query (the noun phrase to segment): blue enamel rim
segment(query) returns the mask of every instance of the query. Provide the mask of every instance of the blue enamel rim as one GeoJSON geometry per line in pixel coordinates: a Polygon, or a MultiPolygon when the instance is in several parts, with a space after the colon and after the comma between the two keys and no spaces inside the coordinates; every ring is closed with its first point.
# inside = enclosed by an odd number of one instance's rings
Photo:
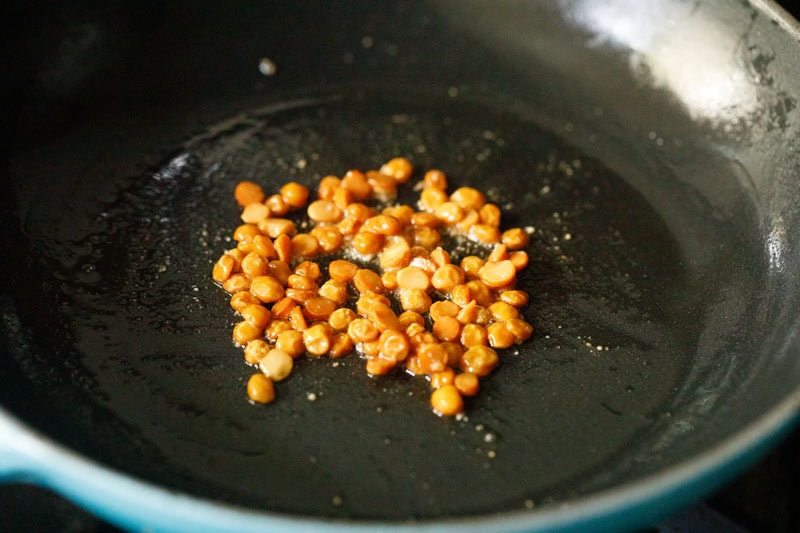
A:
{"type": "Polygon", "coordinates": [[[709,493],[748,467],[793,427],[800,417],[800,390],[796,390],[769,412],[730,438],[684,462],[632,483],[562,504],[532,510],[436,521],[382,523],[378,522],[333,520],[254,511],[171,491],[106,468],[32,431],[0,408],[0,477],[7,481],[30,482],[51,488],[92,512],[124,528],[137,530],[183,532],[205,531],[212,532],[283,532],[364,530],[375,531],[544,531],[623,530],[652,524],[709,493]]]}
{"type": "MultiPolygon", "coordinates": [[[[772,409],[729,438],[687,460],[648,477],[566,503],[532,510],[433,521],[395,522],[350,521],[286,515],[266,511],[260,512],[171,491],[105,467],[64,447],[31,429],[0,407],[0,482],[27,482],[50,488],[93,513],[123,528],[159,532],[313,532],[364,531],[515,532],[530,531],[574,532],[590,530],[624,530],[650,525],[708,494],[749,467],[800,422],[800,391],[799,387],[772,409]]],[[[768,0],[749,0],[753,5],[779,23],[785,31],[800,37],[800,25],[779,6],[768,0]]]]}

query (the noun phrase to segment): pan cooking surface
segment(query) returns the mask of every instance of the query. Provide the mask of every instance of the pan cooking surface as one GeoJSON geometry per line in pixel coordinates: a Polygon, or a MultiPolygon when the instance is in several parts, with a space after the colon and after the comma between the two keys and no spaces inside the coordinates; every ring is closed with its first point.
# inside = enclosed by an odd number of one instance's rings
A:
{"type": "MultiPolygon", "coordinates": [[[[674,235],[645,200],[624,179],[532,121],[451,93],[428,98],[358,94],[292,102],[246,113],[186,141],[160,168],[118,180],[114,202],[93,201],[63,212],[58,230],[28,226],[33,267],[18,280],[37,297],[6,302],[6,330],[14,336],[16,353],[1,375],[0,398],[12,411],[25,410],[32,425],[116,469],[187,493],[256,508],[314,515],[390,519],[425,518],[522,509],[574,496],[607,483],[601,473],[621,467],[623,458],[648,448],[669,421],[673,402],[692,366],[699,325],[687,308],[703,303],[697,277],[674,235]],[[238,180],[253,179],[269,191],[292,179],[314,187],[321,175],[375,167],[397,155],[413,160],[417,180],[427,168],[442,168],[452,187],[471,184],[503,208],[503,226],[534,226],[528,267],[520,282],[532,299],[523,315],[537,330],[529,343],[501,353],[501,367],[482,383],[481,394],[467,402],[467,417],[461,420],[436,418],[428,407],[429,384],[400,373],[372,380],[355,354],[338,361],[299,359],[291,378],[277,386],[278,400],[267,408],[248,404],[244,384],[251,371],[229,338],[234,319],[226,294],[209,279],[213,261],[227,248],[239,214],[231,191],[238,180]]],[[[737,245],[717,219],[719,243],[737,245]]],[[[695,218],[713,217],[696,204],[686,203],[695,218]]]]}

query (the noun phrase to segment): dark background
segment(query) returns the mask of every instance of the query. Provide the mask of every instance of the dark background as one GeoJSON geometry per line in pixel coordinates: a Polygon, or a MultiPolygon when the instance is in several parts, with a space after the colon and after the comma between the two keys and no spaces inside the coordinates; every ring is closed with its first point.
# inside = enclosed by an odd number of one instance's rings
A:
{"type": "MultiPolygon", "coordinates": [[[[721,533],[747,531],[800,532],[800,438],[800,429],[795,429],[784,442],[744,474],[730,483],[706,500],[677,514],[652,530],[662,532],[699,532],[716,531],[721,533]]],[[[120,531],[113,526],[98,519],[46,489],[20,484],[0,485],[0,531],[57,531],[81,533],[107,533],[120,531]]],[[[796,17],[800,19],[800,6],[794,1],[777,2],[796,17]]],[[[10,51],[4,46],[4,58],[9,62],[13,61],[10,51]]]]}

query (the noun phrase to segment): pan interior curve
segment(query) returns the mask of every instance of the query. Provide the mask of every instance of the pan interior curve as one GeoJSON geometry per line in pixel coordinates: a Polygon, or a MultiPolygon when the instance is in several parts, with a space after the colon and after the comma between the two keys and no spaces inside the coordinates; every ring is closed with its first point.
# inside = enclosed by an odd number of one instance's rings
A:
{"type": "Polygon", "coordinates": [[[719,364],[725,336],[755,312],[747,305],[764,282],[757,235],[742,232],[739,222],[718,215],[699,193],[683,181],[670,182],[667,166],[656,170],[680,200],[679,216],[666,223],[652,193],[647,199],[635,187],[639,179],[616,173],[571,143],[568,129],[554,133],[534,118],[458,94],[408,95],[364,92],[295,102],[249,112],[190,139],[158,168],[116,179],[114,200],[98,199],[57,211],[45,200],[25,207],[47,214],[31,218],[26,252],[33,271],[17,274],[18,296],[4,300],[5,332],[15,351],[0,371],[0,400],[44,432],[116,469],[191,494],[252,507],[307,515],[399,520],[496,512],[559,501],[656,470],[662,448],[678,437],[674,418],[695,401],[701,385],[736,382],[736,365],[719,364]],[[291,179],[313,187],[322,175],[372,168],[397,155],[411,158],[418,172],[441,167],[452,186],[471,185],[482,190],[503,209],[503,226],[535,226],[529,253],[532,262],[520,282],[532,297],[523,315],[537,329],[532,341],[501,354],[502,365],[468,406],[465,419],[439,419],[428,411],[428,383],[399,374],[377,379],[367,377],[359,358],[300,360],[290,380],[278,386],[278,402],[266,408],[248,406],[242,385],[251,372],[229,339],[234,318],[224,293],[209,279],[213,260],[228,246],[239,214],[231,193],[236,182],[248,178],[271,190],[291,179]],[[727,262],[733,249],[747,251],[756,264],[733,283],[709,282],[708,265],[727,262]],[[706,248],[692,227],[699,222],[717,241],[706,248]]]}

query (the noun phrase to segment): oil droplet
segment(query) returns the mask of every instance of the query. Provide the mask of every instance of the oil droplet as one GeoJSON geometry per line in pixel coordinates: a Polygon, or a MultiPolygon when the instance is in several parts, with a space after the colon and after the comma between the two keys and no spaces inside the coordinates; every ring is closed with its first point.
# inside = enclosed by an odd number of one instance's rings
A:
{"type": "Polygon", "coordinates": [[[266,76],[272,76],[276,74],[277,68],[275,63],[270,59],[265,57],[260,60],[258,68],[261,73],[266,76]]]}

